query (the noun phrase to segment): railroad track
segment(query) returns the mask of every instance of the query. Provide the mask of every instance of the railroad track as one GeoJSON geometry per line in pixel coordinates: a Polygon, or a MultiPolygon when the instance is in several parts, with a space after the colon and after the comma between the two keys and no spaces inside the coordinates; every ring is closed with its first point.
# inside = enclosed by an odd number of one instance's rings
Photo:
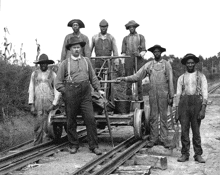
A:
{"type": "MultiPolygon", "coordinates": [[[[47,142],[33,147],[29,148],[13,154],[3,157],[0,160],[0,174],[3,175],[13,171],[21,168],[27,165],[37,161],[44,157],[51,155],[57,152],[57,150],[61,150],[68,146],[68,141],[66,136],[65,136],[60,139],[59,143],[55,143],[54,141],[47,142]]],[[[81,139],[85,138],[87,134],[86,129],[81,129],[83,130],[78,131],[79,139],[81,139]]],[[[100,130],[99,129],[98,134],[100,134],[105,131],[106,131],[106,129],[104,130],[100,130]]]]}
{"type": "Polygon", "coordinates": [[[148,141],[148,136],[145,137],[141,140],[136,140],[134,136],[133,136],[121,143],[105,154],[99,157],[88,163],[78,170],[72,173],[72,174],[77,175],[89,175],[87,174],[94,175],[107,175],[111,173],[117,168],[130,158],[137,152],[142,148],[145,146],[148,141]],[[97,168],[97,166],[100,166],[100,168],[97,168]]]}

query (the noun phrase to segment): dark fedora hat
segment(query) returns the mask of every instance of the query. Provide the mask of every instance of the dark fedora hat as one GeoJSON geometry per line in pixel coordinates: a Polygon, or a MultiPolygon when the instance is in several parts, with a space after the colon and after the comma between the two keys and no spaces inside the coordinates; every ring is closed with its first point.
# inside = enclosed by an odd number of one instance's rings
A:
{"type": "Polygon", "coordinates": [[[41,54],[38,61],[33,63],[38,64],[54,64],[54,61],[53,60],[49,60],[48,56],[45,54],[41,54]]]}
{"type": "Polygon", "coordinates": [[[148,51],[152,52],[153,53],[155,49],[159,49],[161,52],[161,53],[166,51],[167,50],[159,45],[154,45],[154,46],[148,49],[148,51]]]}
{"type": "Polygon", "coordinates": [[[130,26],[134,26],[136,28],[140,25],[133,20],[132,20],[128,22],[125,26],[127,30],[128,30],[130,26]]]}
{"type": "Polygon", "coordinates": [[[86,42],[85,42],[78,37],[74,36],[76,37],[72,37],[67,40],[66,49],[69,50],[70,50],[70,47],[77,44],[80,44],[81,47],[84,47],[86,44],[86,42]]]}
{"type": "Polygon", "coordinates": [[[185,55],[181,61],[182,64],[185,65],[186,65],[187,60],[189,59],[193,59],[195,63],[198,63],[200,61],[199,58],[194,55],[194,54],[189,53],[185,55]]]}
{"type": "Polygon", "coordinates": [[[99,23],[99,26],[104,27],[108,26],[108,22],[104,19],[99,23]]]}
{"type": "Polygon", "coordinates": [[[73,27],[71,26],[75,23],[78,23],[80,29],[81,28],[85,28],[85,26],[83,22],[81,20],[77,19],[72,19],[74,20],[69,21],[67,25],[69,27],[73,27]]]}

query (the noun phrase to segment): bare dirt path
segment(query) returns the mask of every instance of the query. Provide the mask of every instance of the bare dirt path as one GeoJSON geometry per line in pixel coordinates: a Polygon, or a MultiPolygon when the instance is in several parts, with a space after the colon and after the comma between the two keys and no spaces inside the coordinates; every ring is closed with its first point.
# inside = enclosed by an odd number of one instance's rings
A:
{"type": "MultiPolygon", "coordinates": [[[[168,170],[162,170],[156,169],[152,170],[152,175],[220,175],[220,107],[220,98],[211,98],[212,103],[207,106],[206,118],[202,121],[201,128],[201,132],[203,152],[203,156],[206,161],[206,164],[200,164],[194,161],[193,157],[194,153],[191,143],[190,160],[183,163],[177,162],[177,159],[180,155],[180,150],[174,150],[172,154],[161,146],[157,146],[153,147],[153,150],[166,156],[168,160],[168,170]]],[[[20,175],[67,175],[85,164],[97,156],[89,152],[87,143],[83,142],[80,148],[78,153],[73,155],[65,151],[54,154],[54,156],[44,158],[37,164],[33,164],[28,166],[24,168],[20,171],[14,172],[11,174],[20,175]]],[[[118,143],[130,137],[133,133],[133,128],[128,126],[123,127],[118,127],[113,130],[114,141],[118,143]]],[[[100,149],[103,150],[103,153],[111,149],[110,139],[108,134],[99,137],[100,149]]]]}

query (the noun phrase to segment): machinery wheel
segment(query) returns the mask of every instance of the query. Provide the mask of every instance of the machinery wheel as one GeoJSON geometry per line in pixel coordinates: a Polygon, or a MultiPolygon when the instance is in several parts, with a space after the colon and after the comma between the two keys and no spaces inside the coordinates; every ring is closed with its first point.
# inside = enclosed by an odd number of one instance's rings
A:
{"type": "Polygon", "coordinates": [[[145,114],[143,109],[140,109],[136,108],[134,112],[134,135],[136,139],[142,139],[146,132],[145,119],[145,114]]]}
{"type": "Polygon", "coordinates": [[[145,135],[149,135],[150,133],[150,107],[147,105],[144,106],[145,120],[145,127],[146,131],[145,135]]]}
{"type": "Polygon", "coordinates": [[[48,132],[48,136],[52,139],[56,141],[60,139],[62,135],[63,129],[63,124],[61,123],[54,123],[53,121],[53,124],[51,119],[54,117],[55,117],[56,114],[60,114],[62,112],[58,109],[57,109],[55,110],[50,111],[49,115],[48,116],[48,121],[47,126],[48,132]]]}

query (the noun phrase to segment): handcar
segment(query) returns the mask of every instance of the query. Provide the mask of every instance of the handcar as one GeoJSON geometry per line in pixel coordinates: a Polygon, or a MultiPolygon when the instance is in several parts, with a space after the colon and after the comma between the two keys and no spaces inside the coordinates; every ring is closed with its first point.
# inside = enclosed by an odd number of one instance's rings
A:
{"type": "MultiPolygon", "coordinates": [[[[133,126],[134,136],[138,139],[142,139],[146,135],[148,135],[150,131],[149,122],[150,111],[149,104],[144,103],[144,101],[138,101],[120,100],[112,99],[111,93],[109,91],[112,87],[112,83],[119,83],[115,80],[112,80],[111,74],[113,71],[111,64],[111,60],[118,58],[129,58],[125,56],[121,57],[111,56],[113,57],[107,56],[109,57],[92,57],[92,59],[101,59],[105,60],[103,64],[109,63],[108,64],[107,68],[103,65],[97,73],[100,80],[101,86],[106,93],[106,99],[99,96],[95,93],[92,93],[93,104],[96,122],[99,129],[103,129],[107,126],[120,126],[122,125],[133,126]]],[[[50,112],[48,118],[48,132],[50,137],[55,140],[59,140],[63,132],[63,127],[66,131],[66,124],[67,120],[65,110],[65,106],[61,104],[61,107],[57,109],[50,112]]],[[[84,125],[84,123],[81,115],[79,114],[77,117],[77,125],[84,125]]],[[[111,130],[109,127],[109,132],[111,130]]]]}

